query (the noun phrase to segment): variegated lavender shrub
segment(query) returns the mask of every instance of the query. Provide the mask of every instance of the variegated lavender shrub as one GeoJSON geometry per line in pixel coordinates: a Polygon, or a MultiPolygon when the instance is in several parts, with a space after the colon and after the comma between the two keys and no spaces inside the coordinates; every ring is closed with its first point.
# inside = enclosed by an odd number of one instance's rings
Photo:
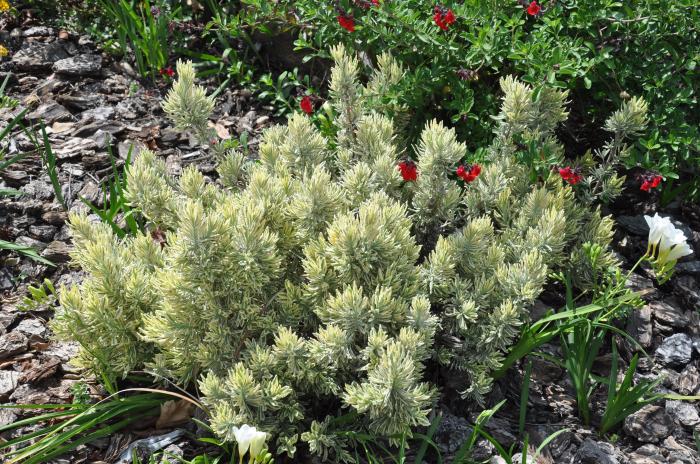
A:
{"type": "MultiPolygon", "coordinates": [[[[514,133],[535,132],[550,149],[560,149],[552,131],[566,117],[564,93],[544,88],[537,103],[528,97],[532,89],[510,78],[503,79],[504,103],[496,138],[480,177],[465,185],[454,176],[457,165],[470,159],[464,144],[456,140],[453,131],[434,121],[426,126],[413,153],[418,172],[416,182],[404,182],[396,166],[401,158],[392,121],[372,108],[374,93],[402,75],[388,56],[367,86],[359,84],[358,61],[337,47],[330,89],[337,118],[337,139],[328,141],[305,115],[297,114],[286,124],[266,130],[257,160],[249,160],[220,142],[212,148],[219,161],[219,182],[212,182],[191,166],[177,179],[167,174],[165,163],[149,150],[142,153],[128,172],[129,201],[167,243],[155,243],[148,234],[118,240],[105,225],[91,223],[81,215],[70,216],[75,239],[74,261],[88,273],[83,285],[62,291],[62,307],[52,324],[58,336],[80,342],[77,365],[118,376],[143,368],[187,386],[197,382],[212,413],[211,424],[219,436],[233,440],[232,427],[247,423],[274,435],[276,452],[293,455],[300,443],[324,459],[352,461],[347,436],[335,433],[341,426],[333,419],[343,412],[356,412],[343,422],[342,429],[365,430],[391,440],[428,421],[428,414],[438,398],[438,386],[423,378],[427,363],[442,363],[463,382],[462,394],[479,401],[491,386],[490,372],[497,368],[552,270],[569,269],[584,287],[592,269],[580,250],[584,241],[608,247],[612,221],[576,202],[572,189],[555,176],[533,185],[524,167],[515,162],[514,133]]],[[[178,63],[178,80],[163,107],[181,130],[191,131],[205,144],[212,137],[206,123],[214,102],[195,84],[191,64],[178,63]]],[[[613,256],[606,252],[596,266],[614,266],[613,256]]]]}

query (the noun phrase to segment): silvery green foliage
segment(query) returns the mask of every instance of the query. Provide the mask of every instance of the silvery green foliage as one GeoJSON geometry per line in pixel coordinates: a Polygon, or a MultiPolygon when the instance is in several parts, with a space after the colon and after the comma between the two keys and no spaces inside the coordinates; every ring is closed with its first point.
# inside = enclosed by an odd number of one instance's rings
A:
{"type": "MultiPolygon", "coordinates": [[[[512,142],[514,137],[519,139],[524,143],[535,141],[539,149],[560,164],[565,164],[563,146],[556,139],[553,132],[557,125],[566,120],[568,113],[565,108],[568,93],[544,86],[536,89],[509,76],[502,79],[500,83],[503,93],[502,112],[495,118],[499,122],[495,146],[514,154],[516,148],[512,142]]],[[[625,142],[641,134],[648,123],[648,106],[643,98],[632,97],[607,119],[604,128],[613,135],[612,139],[599,149],[587,153],[575,164],[585,173],[577,191],[579,199],[586,204],[598,202],[607,203],[620,194],[625,178],[618,175],[617,171],[623,159],[629,156],[630,147],[625,142]]]]}
{"type": "MultiPolygon", "coordinates": [[[[105,226],[75,215],[70,219],[76,239],[75,261],[89,274],[83,285],[62,292],[62,308],[53,324],[59,336],[81,343],[77,364],[116,376],[144,368],[187,385],[197,382],[212,413],[211,426],[223,439],[233,439],[233,428],[247,423],[273,435],[273,450],[293,456],[301,444],[325,460],[352,461],[349,438],[340,434],[335,416],[353,411],[343,429],[364,430],[392,440],[426,423],[439,389],[424,379],[426,363],[440,362],[456,371],[464,394],[479,401],[490,387],[490,372],[497,367],[552,270],[574,266],[583,240],[608,246],[611,223],[577,205],[570,188],[552,180],[531,186],[525,168],[515,163],[507,133],[514,127],[532,131],[548,143],[563,111],[564,94],[553,94],[534,108],[522,108],[513,96],[506,95],[501,131],[489,153],[490,161],[476,182],[458,185],[453,172],[468,153],[453,131],[434,121],[427,125],[414,152],[419,172],[417,182],[403,182],[396,166],[400,159],[392,120],[365,107],[373,88],[382,87],[378,76],[366,87],[359,84],[357,60],[336,47],[331,92],[337,113],[338,141],[328,141],[304,114],[293,115],[286,125],[268,128],[260,145],[259,162],[250,162],[234,151],[220,153],[218,185],[190,167],[179,178],[171,177],[155,153],[144,151],[129,171],[129,201],[149,222],[153,234],[164,236],[162,247],[146,235],[120,240],[105,226]]],[[[186,73],[179,71],[180,79],[164,104],[170,114],[178,108],[202,107],[188,116],[171,114],[178,126],[196,132],[206,127],[208,100],[186,73]]],[[[384,65],[393,80],[400,74],[387,57],[384,65]]],[[[513,92],[523,92],[513,80],[513,92]]]]}

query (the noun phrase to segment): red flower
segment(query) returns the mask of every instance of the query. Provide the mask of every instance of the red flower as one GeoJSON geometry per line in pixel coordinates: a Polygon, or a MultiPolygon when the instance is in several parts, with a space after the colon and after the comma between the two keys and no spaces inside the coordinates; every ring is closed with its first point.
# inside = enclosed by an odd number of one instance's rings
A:
{"type": "Polygon", "coordinates": [[[404,160],[398,164],[398,169],[400,170],[403,180],[407,182],[412,181],[416,181],[418,176],[416,164],[410,160],[404,160]]]}
{"type": "Polygon", "coordinates": [[[467,166],[461,165],[457,168],[456,172],[457,176],[464,180],[465,182],[470,183],[476,179],[481,171],[481,167],[477,164],[473,164],[475,165],[467,166]]]}
{"type": "Polygon", "coordinates": [[[560,177],[571,185],[575,185],[580,182],[583,178],[578,169],[573,169],[569,166],[558,169],[560,177]]]}
{"type": "Polygon", "coordinates": [[[444,7],[438,6],[436,5],[434,9],[434,15],[433,17],[434,21],[438,27],[443,30],[448,30],[450,25],[456,21],[456,17],[451,9],[447,9],[444,7]]]}
{"type": "Polygon", "coordinates": [[[302,97],[300,101],[300,107],[304,113],[308,114],[309,115],[313,113],[313,106],[311,97],[307,95],[307,96],[302,97]]]}
{"type": "Polygon", "coordinates": [[[175,75],[175,71],[171,68],[173,67],[169,67],[165,68],[161,68],[158,73],[162,76],[167,75],[168,77],[172,77],[175,75]]]}
{"type": "Polygon", "coordinates": [[[658,187],[663,179],[662,176],[649,173],[641,177],[643,181],[640,187],[640,190],[647,192],[654,188],[658,187]]]}
{"type": "Polygon", "coordinates": [[[354,32],[355,30],[355,25],[354,18],[350,15],[345,14],[341,14],[337,16],[337,18],[339,25],[345,29],[350,32],[354,32]]]}
{"type": "Polygon", "coordinates": [[[532,1],[528,7],[527,8],[527,13],[532,16],[537,16],[541,11],[541,7],[536,1],[532,1]]]}

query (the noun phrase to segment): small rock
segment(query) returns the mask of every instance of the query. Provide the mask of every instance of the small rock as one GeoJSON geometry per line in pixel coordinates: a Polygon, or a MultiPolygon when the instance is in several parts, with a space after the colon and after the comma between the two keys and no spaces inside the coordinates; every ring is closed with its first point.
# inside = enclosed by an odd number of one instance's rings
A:
{"type": "Polygon", "coordinates": [[[15,410],[9,409],[0,409],[0,426],[4,426],[12,424],[17,420],[17,414],[15,410]]]}
{"type": "Polygon", "coordinates": [[[616,218],[616,222],[623,228],[629,232],[635,235],[642,236],[647,236],[649,232],[649,227],[643,215],[631,216],[621,215],[616,218]]]}
{"type": "MultiPolygon", "coordinates": [[[[511,460],[512,464],[522,464],[523,458],[523,454],[521,453],[517,453],[512,456],[511,460]]],[[[537,462],[536,458],[532,455],[528,453],[527,452],[527,456],[526,463],[533,463],[537,462]]]]}
{"type": "Polygon", "coordinates": [[[12,394],[12,393],[17,387],[20,374],[14,371],[0,370],[0,400],[6,401],[8,396],[12,394]]]}
{"type": "Polygon", "coordinates": [[[435,441],[443,454],[451,454],[457,451],[464,441],[468,439],[472,432],[472,428],[467,420],[461,417],[453,415],[447,411],[443,411],[443,418],[436,432],[435,441]]]}
{"type": "Polygon", "coordinates": [[[691,261],[679,263],[675,266],[675,271],[682,274],[687,274],[695,276],[700,276],[700,261],[696,260],[695,261],[691,261]]]}
{"type": "Polygon", "coordinates": [[[54,134],[58,134],[67,132],[71,130],[75,127],[75,123],[73,122],[56,122],[51,126],[51,130],[54,134]]]}
{"type": "Polygon", "coordinates": [[[184,452],[182,448],[176,444],[172,444],[163,449],[163,456],[160,461],[160,464],[170,464],[174,460],[180,460],[184,456],[184,452]]]}
{"type": "Polygon", "coordinates": [[[72,114],[63,106],[53,101],[51,101],[41,105],[35,110],[27,114],[26,118],[31,121],[36,121],[43,120],[47,124],[52,124],[57,121],[66,121],[72,119],[72,114]]]}
{"type": "Polygon", "coordinates": [[[673,301],[671,300],[665,301],[653,301],[649,303],[649,307],[650,307],[654,318],[660,321],[664,324],[676,328],[686,328],[689,322],[688,318],[683,311],[673,304],[669,304],[673,301]]]}
{"type": "Polygon", "coordinates": [[[677,333],[665,339],[655,353],[660,362],[667,366],[676,367],[682,367],[689,363],[691,359],[693,350],[693,344],[691,339],[687,334],[681,333],[677,333]]]}
{"type": "Polygon", "coordinates": [[[113,118],[115,114],[114,108],[109,106],[100,106],[84,111],[81,115],[81,122],[100,122],[107,121],[113,118]]]}
{"type": "Polygon", "coordinates": [[[93,152],[97,145],[95,141],[89,138],[71,137],[58,146],[53,150],[57,158],[61,160],[76,158],[86,153],[93,152]]]}
{"type": "Polygon", "coordinates": [[[648,444],[642,446],[629,456],[631,462],[635,464],[667,464],[667,461],[659,448],[653,445],[648,444]]]}
{"type": "Polygon", "coordinates": [[[100,55],[94,54],[86,54],[59,60],[54,63],[52,69],[58,74],[70,76],[83,76],[95,74],[101,70],[102,64],[102,59],[100,55]]]}
{"type": "Polygon", "coordinates": [[[35,249],[37,251],[41,251],[45,249],[47,245],[45,243],[27,236],[21,236],[14,241],[18,244],[35,249]]]}
{"type": "Polygon", "coordinates": [[[33,225],[29,227],[29,235],[36,239],[44,242],[48,242],[52,240],[56,232],[56,227],[49,225],[33,225]]]}
{"type": "Polygon", "coordinates": [[[668,450],[669,464],[696,464],[700,461],[697,452],[677,442],[673,436],[669,436],[663,443],[664,450],[668,450]]]}
{"type": "Polygon", "coordinates": [[[98,129],[94,134],[89,137],[97,143],[97,149],[101,150],[105,149],[109,146],[111,141],[113,138],[111,134],[107,131],[100,129],[98,129]]]}
{"type": "Polygon", "coordinates": [[[557,365],[547,360],[537,357],[532,357],[532,379],[534,379],[545,384],[556,383],[561,377],[563,373],[563,369],[557,365]]]}
{"type": "MultiPolygon", "coordinates": [[[[632,312],[632,313],[628,320],[627,331],[643,348],[648,348],[651,346],[652,338],[651,309],[647,304],[641,308],[632,312]]],[[[629,345],[632,351],[637,351],[637,346],[630,343],[629,345]]]]}
{"type": "Polygon", "coordinates": [[[26,336],[19,332],[13,332],[0,336],[0,360],[5,359],[18,354],[26,352],[28,348],[28,340],[26,336]]]}
{"type": "Polygon", "coordinates": [[[627,417],[624,422],[624,430],[629,436],[633,437],[642,442],[655,443],[668,436],[673,426],[673,422],[663,407],[654,405],[647,405],[635,413],[627,417]]]}
{"type": "Polygon", "coordinates": [[[36,179],[31,181],[22,188],[22,190],[36,199],[44,201],[52,199],[54,195],[54,191],[50,181],[45,181],[41,179],[36,179]]]}
{"type": "Polygon", "coordinates": [[[642,298],[647,301],[651,300],[658,297],[658,291],[655,287],[653,281],[636,273],[632,273],[627,281],[625,285],[628,288],[633,291],[638,291],[645,292],[642,298]]]}
{"type": "Polygon", "coordinates": [[[17,170],[9,170],[7,169],[0,172],[0,177],[5,181],[8,186],[13,187],[19,187],[25,184],[29,178],[29,174],[25,171],[17,170]]]}
{"type": "Polygon", "coordinates": [[[695,395],[700,387],[700,371],[693,365],[689,365],[674,379],[671,388],[682,395],[695,395]]]}
{"type": "Polygon", "coordinates": [[[48,332],[48,330],[44,324],[40,320],[32,318],[22,319],[14,330],[22,333],[28,337],[33,341],[38,341],[45,340],[48,332]]]}
{"type": "MultiPolygon", "coordinates": [[[[6,329],[14,323],[18,317],[18,313],[12,312],[8,312],[2,311],[4,312],[0,312],[0,334],[6,333],[6,329]]],[[[6,309],[8,308],[3,308],[6,309]]]]}
{"type": "Polygon", "coordinates": [[[40,359],[33,359],[23,365],[23,371],[20,378],[20,382],[23,384],[28,383],[36,383],[53,376],[56,374],[61,364],[60,360],[56,357],[50,357],[39,360],[40,359]]]}
{"type": "Polygon", "coordinates": [[[41,256],[55,263],[59,263],[68,262],[72,248],[64,242],[58,241],[53,241],[47,246],[41,254],[41,256]]]}
{"type": "Polygon", "coordinates": [[[48,44],[37,42],[25,42],[25,46],[12,56],[11,62],[16,69],[22,71],[48,71],[53,63],[69,56],[63,45],[56,42],[48,44]]]}
{"type": "Polygon", "coordinates": [[[21,32],[24,37],[52,37],[56,34],[53,28],[45,26],[33,26],[35,27],[30,27],[21,32]]]}
{"type": "Polygon", "coordinates": [[[697,281],[694,277],[687,275],[676,275],[671,281],[671,283],[674,287],[674,293],[678,295],[683,302],[689,306],[685,309],[689,311],[693,309],[700,312],[700,288],[697,281]]]}
{"type": "MultiPolygon", "coordinates": [[[[48,348],[44,349],[43,353],[48,356],[54,356],[61,360],[64,363],[66,363],[76,356],[79,352],[80,346],[77,342],[62,342],[50,341],[48,348]]],[[[61,369],[66,370],[65,367],[61,369]]]]}
{"type": "Polygon", "coordinates": [[[49,211],[41,215],[43,221],[49,224],[56,225],[62,225],[67,219],[67,214],[63,211],[49,211]]]}
{"type": "Polygon", "coordinates": [[[589,438],[587,438],[582,444],[574,457],[574,464],[619,464],[614,448],[611,444],[602,442],[597,442],[589,438]]]}
{"type": "MultiPolygon", "coordinates": [[[[68,108],[78,112],[83,112],[95,107],[100,101],[99,94],[93,93],[88,93],[84,94],[72,95],[66,94],[57,95],[55,99],[68,108]]],[[[84,115],[81,115],[81,119],[84,119],[84,115]]]]}
{"type": "Polygon", "coordinates": [[[98,185],[92,181],[85,182],[85,184],[80,192],[79,191],[79,196],[84,198],[84,199],[97,206],[97,202],[102,199],[101,191],[98,185]]]}
{"type": "Polygon", "coordinates": [[[111,165],[110,159],[110,155],[106,152],[92,152],[84,154],[82,158],[83,164],[86,168],[92,170],[96,170],[107,167],[111,165]]]}
{"type": "MultiPolygon", "coordinates": [[[[0,268],[0,290],[4,291],[11,290],[14,286],[13,277],[9,270],[10,269],[4,269],[0,268]]],[[[4,332],[4,327],[3,330],[4,332]]]]}
{"type": "Polygon", "coordinates": [[[51,393],[44,388],[35,388],[28,384],[20,384],[9,397],[10,401],[20,404],[39,404],[56,403],[57,401],[51,394],[51,393]]]}
{"type": "Polygon", "coordinates": [[[674,400],[667,400],[665,407],[667,413],[678,423],[691,429],[696,425],[700,423],[700,416],[699,416],[696,408],[691,404],[686,402],[674,400]]]}

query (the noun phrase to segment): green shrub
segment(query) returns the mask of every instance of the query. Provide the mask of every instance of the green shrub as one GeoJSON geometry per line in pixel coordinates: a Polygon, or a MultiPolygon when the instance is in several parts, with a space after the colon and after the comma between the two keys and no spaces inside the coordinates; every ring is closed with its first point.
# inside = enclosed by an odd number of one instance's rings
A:
{"type": "MultiPolygon", "coordinates": [[[[643,138],[636,143],[626,161],[627,166],[639,166],[663,174],[668,198],[681,191],[673,180],[680,176],[687,194],[700,195],[697,177],[700,161],[700,119],[696,110],[699,90],[698,63],[700,56],[700,11],[695,0],[675,0],[668,2],[641,0],[626,2],[602,0],[572,0],[540,2],[543,8],[538,16],[530,16],[520,1],[498,2],[477,0],[437,2],[439,6],[452,9],[457,20],[442,31],[434,21],[435,2],[422,0],[321,2],[312,0],[274,2],[275,7],[244,9],[243,19],[252,29],[275,23],[298,32],[297,49],[308,55],[326,57],[329,44],[343,43],[348,49],[363,53],[367,64],[389,49],[407,72],[400,84],[382,98],[409,108],[409,133],[415,136],[427,121],[436,118],[455,123],[460,137],[468,142],[470,150],[483,146],[490,138],[492,125],[489,119],[497,110],[498,101],[494,97],[500,78],[512,73],[533,86],[546,82],[558,88],[570,90],[576,117],[565,133],[568,155],[583,155],[588,148],[602,147],[599,128],[611,112],[632,95],[641,96],[651,104],[650,124],[643,138]],[[352,16],[356,29],[351,33],[339,25],[338,16],[352,16]]],[[[243,4],[268,4],[273,2],[250,0],[243,4]]]]}
{"type": "MultiPolygon", "coordinates": [[[[511,78],[503,79],[504,101],[495,143],[485,151],[486,164],[476,180],[461,182],[454,171],[472,158],[453,131],[434,121],[425,126],[413,153],[416,167],[415,180],[396,169],[413,163],[399,154],[391,119],[367,109],[374,95],[373,84],[359,84],[359,62],[336,47],[331,86],[338,137],[326,140],[306,115],[295,114],[287,124],[266,130],[257,160],[247,160],[234,150],[219,150],[219,183],[212,183],[191,166],[178,179],[168,176],[164,162],[146,150],[128,171],[128,197],[132,207],[148,220],[151,233],[118,238],[107,224],[92,224],[83,216],[71,215],[76,261],[88,274],[81,286],[60,292],[62,306],[52,324],[58,336],[79,341],[82,348],[75,363],[114,378],[141,367],[188,386],[197,381],[212,414],[212,428],[224,439],[232,440],[233,427],[248,423],[275,436],[277,453],[294,454],[300,441],[324,459],[349,460],[350,437],[337,432],[364,430],[396,442],[416,425],[424,425],[440,391],[424,374],[427,366],[441,363],[460,381],[462,395],[480,401],[491,385],[491,373],[497,369],[553,269],[570,271],[584,289],[594,270],[582,253],[584,243],[599,245],[603,250],[595,266],[607,268],[617,263],[607,248],[612,234],[612,221],[577,201],[574,189],[553,172],[533,184],[528,167],[516,162],[516,136],[535,131],[541,144],[561,151],[551,131],[566,118],[564,92],[542,88],[537,101],[527,97],[533,89],[511,78]]],[[[210,108],[211,99],[182,80],[163,105],[172,116],[201,114],[191,108],[210,108]]],[[[174,118],[190,131],[205,127],[204,122],[174,118]]],[[[178,63],[178,77],[191,75],[191,64],[178,63]]]]}

